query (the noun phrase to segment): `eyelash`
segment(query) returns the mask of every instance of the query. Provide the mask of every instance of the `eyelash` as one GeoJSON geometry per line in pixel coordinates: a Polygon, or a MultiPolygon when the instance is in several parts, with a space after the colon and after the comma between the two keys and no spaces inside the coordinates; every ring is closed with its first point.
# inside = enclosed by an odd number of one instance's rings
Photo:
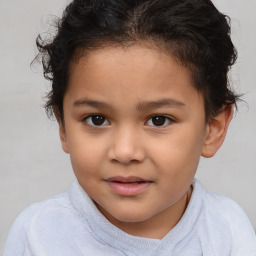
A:
{"type": "MultiPolygon", "coordinates": [[[[153,115],[149,117],[145,123],[145,124],[149,123],[151,124],[147,126],[153,127],[157,127],[160,128],[169,126],[170,125],[175,122],[175,120],[168,116],[163,115],[159,114],[160,115],[153,115]],[[160,121],[160,125],[154,125],[152,119],[155,118],[159,118],[160,116],[160,119],[154,121],[160,121]],[[161,126],[161,121],[164,122],[161,126]],[[161,120],[161,118],[165,118],[163,119],[161,120]]],[[[107,119],[107,118],[100,114],[93,114],[85,117],[84,117],[82,121],[87,125],[91,127],[103,127],[109,125],[110,123],[107,119]],[[99,125],[93,123],[92,118],[95,117],[99,117],[98,121],[100,122],[99,125]]]]}
{"type": "Polygon", "coordinates": [[[107,121],[109,125],[110,123],[103,115],[99,114],[93,114],[85,117],[84,117],[82,121],[85,123],[86,123],[86,125],[93,127],[97,127],[106,126],[106,124],[104,125],[97,125],[93,124],[92,119],[91,121],[90,118],[97,117],[103,118],[104,120],[103,124],[107,121]],[[89,119],[90,121],[88,122],[89,119]]]}
{"type": "Polygon", "coordinates": [[[151,117],[147,119],[146,123],[147,123],[151,120],[151,123],[153,124],[153,120],[152,119],[154,118],[161,117],[159,118],[163,118],[165,119],[161,121],[164,121],[164,124],[162,125],[156,126],[158,125],[149,125],[149,126],[154,127],[160,127],[158,128],[166,127],[175,122],[174,119],[171,118],[171,117],[163,115],[155,115],[151,116],[151,117]],[[167,125],[166,123],[167,121],[167,125]]]}

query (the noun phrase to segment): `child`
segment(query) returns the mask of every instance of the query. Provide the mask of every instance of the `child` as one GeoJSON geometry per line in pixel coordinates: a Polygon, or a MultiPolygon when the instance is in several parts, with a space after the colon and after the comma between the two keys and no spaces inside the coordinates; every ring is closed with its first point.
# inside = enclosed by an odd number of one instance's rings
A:
{"type": "Polygon", "coordinates": [[[44,42],[39,36],[37,43],[42,57],[45,77],[52,81],[52,89],[48,95],[46,109],[50,115],[54,114],[59,124],[59,131],[63,150],[70,155],[73,169],[77,179],[66,193],[32,205],[20,214],[9,233],[4,256],[38,255],[71,256],[139,255],[224,256],[232,255],[243,256],[256,255],[256,242],[254,232],[248,219],[241,208],[231,200],[218,194],[207,192],[198,180],[194,179],[200,156],[212,157],[223,143],[232,115],[232,110],[238,98],[228,87],[227,73],[236,59],[236,52],[230,38],[230,28],[227,17],[220,13],[209,0],[74,0],[66,9],[62,18],[59,22],[57,34],[52,42],[44,42]]]}

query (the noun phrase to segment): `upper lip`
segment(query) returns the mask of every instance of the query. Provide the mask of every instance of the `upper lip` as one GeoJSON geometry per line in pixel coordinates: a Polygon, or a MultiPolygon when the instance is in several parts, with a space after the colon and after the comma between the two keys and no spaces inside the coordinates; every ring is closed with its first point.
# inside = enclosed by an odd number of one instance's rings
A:
{"type": "Polygon", "coordinates": [[[151,182],[148,180],[146,180],[139,177],[133,176],[126,177],[120,176],[114,176],[116,177],[111,177],[107,179],[106,180],[106,181],[111,182],[119,182],[126,183],[131,182],[129,183],[134,182],[151,182]]]}

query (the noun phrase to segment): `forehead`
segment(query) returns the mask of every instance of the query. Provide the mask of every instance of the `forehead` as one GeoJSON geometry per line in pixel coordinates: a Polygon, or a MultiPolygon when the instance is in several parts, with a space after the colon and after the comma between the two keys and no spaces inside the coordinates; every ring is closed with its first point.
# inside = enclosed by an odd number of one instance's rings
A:
{"type": "Polygon", "coordinates": [[[176,98],[180,101],[189,102],[192,94],[199,98],[198,92],[193,87],[189,71],[177,63],[176,59],[170,55],[157,49],[139,46],[126,47],[128,48],[118,47],[108,47],[86,54],[70,64],[70,75],[67,93],[74,99],[78,99],[82,97],[92,98],[96,98],[104,101],[106,97],[114,103],[124,103],[119,98],[125,99],[127,103],[131,103],[135,100],[139,101],[144,100],[148,101],[168,97],[176,98]]]}

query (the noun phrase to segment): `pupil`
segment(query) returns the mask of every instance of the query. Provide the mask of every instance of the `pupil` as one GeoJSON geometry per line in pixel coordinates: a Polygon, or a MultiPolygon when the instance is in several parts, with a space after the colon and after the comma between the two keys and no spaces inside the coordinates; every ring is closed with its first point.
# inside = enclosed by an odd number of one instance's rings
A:
{"type": "Polygon", "coordinates": [[[165,121],[166,118],[163,116],[156,116],[152,118],[152,123],[156,126],[160,126],[164,125],[165,121]]]}
{"type": "Polygon", "coordinates": [[[94,115],[93,117],[92,115],[92,121],[94,125],[102,125],[104,123],[105,119],[103,116],[98,115],[94,115]]]}

